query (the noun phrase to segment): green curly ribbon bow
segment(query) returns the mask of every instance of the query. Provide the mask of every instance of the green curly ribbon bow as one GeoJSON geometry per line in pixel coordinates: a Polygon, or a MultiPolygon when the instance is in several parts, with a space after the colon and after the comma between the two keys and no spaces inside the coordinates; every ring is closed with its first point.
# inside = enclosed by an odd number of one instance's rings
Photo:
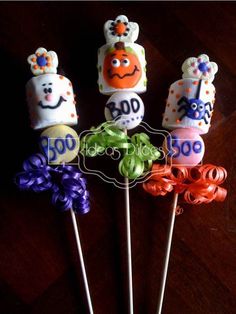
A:
{"type": "Polygon", "coordinates": [[[137,133],[132,136],[130,140],[132,145],[130,149],[126,153],[126,154],[120,162],[119,167],[120,174],[131,179],[136,179],[141,176],[145,174],[151,167],[154,160],[156,160],[160,157],[160,153],[150,142],[149,136],[144,133],[137,133]]]}
{"type": "Polygon", "coordinates": [[[128,149],[130,145],[128,142],[128,136],[123,132],[115,127],[114,128],[114,123],[106,122],[97,127],[93,127],[89,130],[92,132],[84,136],[81,140],[81,148],[80,150],[83,155],[90,157],[94,157],[100,154],[104,153],[107,148],[128,149]]]}
{"type": "Polygon", "coordinates": [[[91,133],[84,136],[81,140],[81,153],[89,157],[94,157],[100,154],[103,154],[107,148],[119,149],[123,152],[124,156],[119,163],[119,171],[121,175],[130,179],[136,179],[141,176],[145,174],[151,167],[154,160],[156,160],[160,157],[160,153],[150,142],[149,136],[144,133],[140,133],[134,134],[131,138],[123,131],[114,126],[114,122],[106,122],[95,128],[91,128],[91,133]]]}

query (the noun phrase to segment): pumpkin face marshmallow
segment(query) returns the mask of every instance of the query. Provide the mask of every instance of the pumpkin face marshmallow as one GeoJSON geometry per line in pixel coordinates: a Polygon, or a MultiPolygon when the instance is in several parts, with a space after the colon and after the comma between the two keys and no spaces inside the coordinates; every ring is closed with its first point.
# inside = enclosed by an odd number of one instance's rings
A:
{"type": "Polygon", "coordinates": [[[123,42],[117,42],[111,50],[107,54],[104,60],[103,73],[104,78],[108,85],[114,88],[124,89],[125,88],[131,88],[135,86],[139,81],[142,75],[141,65],[138,58],[133,50],[129,47],[125,47],[123,42]]]}

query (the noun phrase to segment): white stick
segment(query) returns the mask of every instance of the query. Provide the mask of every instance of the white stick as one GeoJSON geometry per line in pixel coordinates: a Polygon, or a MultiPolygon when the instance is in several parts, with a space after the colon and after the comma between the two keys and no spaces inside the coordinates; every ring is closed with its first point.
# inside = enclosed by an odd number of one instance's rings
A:
{"type": "Polygon", "coordinates": [[[170,223],[168,231],[168,237],[166,249],[164,266],[163,271],[162,278],[161,287],[158,304],[157,310],[156,314],[161,314],[164,296],[165,289],[169,262],[171,249],[172,239],[174,227],[175,222],[176,210],[178,199],[178,193],[175,193],[174,196],[172,210],[170,223]]]}
{"type": "MultiPolygon", "coordinates": [[[[127,244],[127,252],[128,272],[128,276],[129,296],[129,313],[132,314],[134,313],[133,308],[133,289],[132,270],[132,257],[131,238],[131,233],[130,214],[130,209],[129,180],[126,176],[125,178],[125,197],[126,217],[126,224],[127,244]]],[[[124,132],[127,136],[127,129],[124,129],[124,132]]]]}
{"type": "Polygon", "coordinates": [[[133,314],[133,293],[132,274],[132,258],[131,241],[131,237],[130,218],[130,208],[129,189],[129,179],[127,178],[125,178],[125,196],[126,216],[126,222],[127,242],[127,250],[128,268],[128,272],[129,292],[129,313],[132,314],[133,314]]]}
{"type": "Polygon", "coordinates": [[[87,277],[86,272],[83,255],[81,244],[80,240],[78,227],[75,214],[73,210],[74,209],[70,209],[71,216],[74,229],[74,232],[76,240],[77,248],[79,256],[81,267],[83,278],[86,294],[88,304],[89,312],[91,314],[95,313],[93,311],[93,310],[91,298],[89,289],[87,277]]]}

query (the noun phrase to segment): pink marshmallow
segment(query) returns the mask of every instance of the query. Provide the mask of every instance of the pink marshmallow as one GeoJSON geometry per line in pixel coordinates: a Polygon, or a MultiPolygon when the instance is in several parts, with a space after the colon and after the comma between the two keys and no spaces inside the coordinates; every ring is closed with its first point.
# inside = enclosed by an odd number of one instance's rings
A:
{"type": "Polygon", "coordinates": [[[203,141],[195,129],[191,128],[183,128],[181,129],[177,129],[171,132],[163,144],[164,151],[168,154],[167,157],[168,163],[172,165],[180,165],[184,166],[193,167],[200,163],[203,158],[205,150],[205,146],[203,141]]]}

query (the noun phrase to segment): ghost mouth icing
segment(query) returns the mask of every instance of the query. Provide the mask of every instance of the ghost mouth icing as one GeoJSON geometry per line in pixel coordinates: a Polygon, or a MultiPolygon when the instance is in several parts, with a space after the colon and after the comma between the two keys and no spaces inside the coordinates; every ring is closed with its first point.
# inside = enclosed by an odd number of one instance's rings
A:
{"type": "Polygon", "coordinates": [[[124,77],[133,76],[135,73],[140,71],[136,65],[135,64],[134,69],[131,73],[127,73],[121,76],[121,75],[117,73],[113,73],[112,75],[112,70],[110,69],[108,69],[108,75],[110,79],[114,78],[116,75],[119,79],[123,79],[124,77]]]}
{"type": "Polygon", "coordinates": [[[61,95],[56,105],[54,106],[44,105],[42,101],[41,100],[38,104],[41,108],[46,109],[55,109],[59,107],[62,103],[63,101],[67,101],[68,100],[64,99],[61,95]]]}

